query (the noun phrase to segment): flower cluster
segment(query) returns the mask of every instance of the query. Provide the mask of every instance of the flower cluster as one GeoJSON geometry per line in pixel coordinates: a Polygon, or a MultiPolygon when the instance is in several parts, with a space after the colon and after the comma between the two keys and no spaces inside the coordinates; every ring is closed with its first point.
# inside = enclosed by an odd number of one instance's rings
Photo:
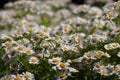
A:
{"type": "Polygon", "coordinates": [[[120,48],[120,47],[119,43],[110,43],[108,44],[107,44],[103,47],[107,50],[116,49],[116,48],[120,48]]]}
{"type": "Polygon", "coordinates": [[[6,75],[1,78],[1,80],[33,80],[34,79],[34,75],[33,74],[29,72],[26,72],[22,74],[10,75],[6,75]]]}
{"type": "Polygon", "coordinates": [[[120,79],[120,65],[119,61],[120,55],[120,30],[119,26],[120,26],[119,18],[120,1],[106,4],[103,8],[104,9],[86,4],[80,5],[74,5],[67,0],[62,0],[63,2],[56,0],[51,0],[49,1],[17,1],[13,3],[6,4],[6,10],[0,11],[0,26],[6,26],[13,28],[11,29],[3,29],[7,31],[0,35],[0,64],[4,64],[0,66],[0,80],[66,80],[90,80],[88,79],[95,80],[107,80],[111,79],[112,80],[116,80],[120,79]],[[65,5],[69,2],[69,6],[65,5]],[[8,11],[11,14],[7,15],[8,11]]]}

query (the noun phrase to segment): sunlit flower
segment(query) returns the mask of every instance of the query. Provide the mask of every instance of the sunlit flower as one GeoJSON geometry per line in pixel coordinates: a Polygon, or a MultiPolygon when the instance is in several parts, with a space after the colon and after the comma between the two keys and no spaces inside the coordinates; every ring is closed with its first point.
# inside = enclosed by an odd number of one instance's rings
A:
{"type": "Polygon", "coordinates": [[[21,76],[23,75],[16,74],[18,75],[11,75],[12,79],[11,77],[11,80],[23,80],[25,79],[21,76]]]}
{"type": "Polygon", "coordinates": [[[57,63],[61,62],[62,59],[59,57],[53,57],[52,59],[48,59],[48,62],[54,64],[59,64],[57,63]]]}
{"type": "Polygon", "coordinates": [[[24,74],[23,72],[23,77],[28,80],[33,80],[34,76],[33,74],[29,72],[25,72],[24,74]]]}
{"type": "Polygon", "coordinates": [[[57,68],[60,69],[64,69],[69,68],[67,67],[71,64],[67,63],[61,62],[57,64],[57,68]]]}
{"type": "Polygon", "coordinates": [[[32,57],[34,56],[30,57],[29,62],[31,64],[38,64],[39,63],[39,59],[36,57],[32,57]]]}
{"type": "Polygon", "coordinates": [[[35,53],[34,52],[31,48],[27,48],[26,47],[25,52],[27,55],[31,55],[35,53]]]}

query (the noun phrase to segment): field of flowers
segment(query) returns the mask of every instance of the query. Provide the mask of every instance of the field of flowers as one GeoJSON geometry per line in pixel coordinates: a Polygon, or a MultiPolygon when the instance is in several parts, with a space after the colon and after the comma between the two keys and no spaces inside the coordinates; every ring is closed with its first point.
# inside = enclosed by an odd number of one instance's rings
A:
{"type": "Polygon", "coordinates": [[[20,0],[13,3],[7,3],[4,9],[0,11],[0,80],[120,80],[120,22],[120,1],[114,2],[110,2],[110,0],[95,0],[96,2],[93,1],[92,3],[86,2],[86,4],[76,5],[72,3],[68,0],[61,0],[31,1],[20,0]]]}

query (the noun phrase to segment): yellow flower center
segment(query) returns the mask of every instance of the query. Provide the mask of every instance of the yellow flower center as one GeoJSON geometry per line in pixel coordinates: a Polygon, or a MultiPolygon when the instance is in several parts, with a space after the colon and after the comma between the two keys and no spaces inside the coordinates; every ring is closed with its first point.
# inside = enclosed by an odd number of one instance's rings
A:
{"type": "Polygon", "coordinates": [[[68,50],[68,48],[64,46],[63,48],[64,50],[68,50]]]}
{"type": "Polygon", "coordinates": [[[63,72],[61,75],[60,73],[60,78],[65,78],[66,76],[65,72],[64,74],[63,72]]]}
{"type": "Polygon", "coordinates": [[[66,64],[65,63],[61,63],[60,66],[61,68],[65,68],[66,66],[66,64]]]}
{"type": "Polygon", "coordinates": [[[78,36],[77,41],[80,42],[81,40],[80,36],[79,38],[78,36]]]}
{"type": "Polygon", "coordinates": [[[97,64],[96,67],[96,68],[100,68],[101,64],[97,64]]]}
{"type": "Polygon", "coordinates": [[[34,63],[37,62],[37,61],[34,57],[31,61],[34,63]]]}
{"type": "Polygon", "coordinates": [[[72,60],[70,61],[72,62],[78,62],[74,59],[72,60]]]}
{"type": "Polygon", "coordinates": [[[31,33],[34,31],[32,29],[28,31],[31,33]]]}
{"type": "Polygon", "coordinates": [[[36,57],[40,57],[42,55],[40,53],[36,53],[35,55],[36,57]]]}
{"type": "Polygon", "coordinates": [[[25,40],[23,40],[23,43],[26,44],[28,42],[25,40]]]}
{"type": "Polygon", "coordinates": [[[10,80],[10,78],[8,77],[6,77],[5,80],[10,80]]]}
{"type": "Polygon", "coordinates": [[[107,45],[106,48],[109,49],[112,47],[109,45],[107,45]]]}
{"type": "Polygon", "coordinates": [[[89,59],[92,55],[89,53],[85,55],[88,57],[89,59]]]}
{"type": "Polygon", "coordinates": [[[47,30],[45,29],[42,31],[47,32],[47,30]]]}
{"type": "Polygon", "coordinates": [[[11,50],[14,48],[12,46],[7,46],[9,47],[6,49],[11,50]]]}
{"type": "Polygon", "coordinates": [[[31,54],[31,50],[26,50],[26,53],[30,55],[31,54]]]}
{"type": "Polygon", "coordinates": [[[113,14],[109,14],[109,17],[112,18],[113,16],[113,14]]]}
{"type": "Polygon", "coordinates": [[[100,54],[96,54],[95,53],[94,58],[99,58],[100,54]]]}
{"type": "Polygon", "coordinates": [[[69,30],[66,28],[64,28],[64,32],[67,32],[69,30]]]}
{"type": "Polygon", "coordinates": [[[25,73],[24,78],[29,79],[30,77],[30,75],[26,74],[25,73]]]}
{"type": "Polygon", "coordinates": [[[58,59],[54,59],[52,62],[56,63],[60,61],[58,59]]]}
{"type": "Polygon", "coordinates": [[[111,45],[115,48],[118,46],[115,44],[111,45]]]}
{"type": "Polygon", "coordinates": [[[19,46],[21,47],[18,47],[18,50],[23,50],[23,47],[19,46]]]}
{"type": "Polygon", "coordinates": [[[100,41],[104,41],[104,38],[100,37],[102,38],[99,38],[100,41]]]}
{"type": "Polygon", "coordinates": [[[16,76],[17,77],[13,79],[15,80],[22,80],[20,76],[16,76]]]}
{"type": "Polygon", "coordinates": [[[40,33],[39,36],[43,37],[46,36],[42,33],[40,33]]]}
{"type": "Polygon", "coordinates": [[[107,73],[105,71],[101,71],[100,73],[101,75],[105,75],[107,73]]]}

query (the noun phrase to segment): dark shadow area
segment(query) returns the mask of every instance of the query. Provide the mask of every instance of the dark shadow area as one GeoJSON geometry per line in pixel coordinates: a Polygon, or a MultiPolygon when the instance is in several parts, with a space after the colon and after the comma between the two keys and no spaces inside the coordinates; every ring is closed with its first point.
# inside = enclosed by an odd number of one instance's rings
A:
{"type": "Polygon", "coordinates": [[[85,2],[85,0],[72,0],[72,3],[79,4],[84,4],[85,2]]]}
{"type": "Polygon", "coordinates": [[[0,9],[3,9],[5,4],[9,2],[13,2],[17,0],[1,0],[0,3],[0,9]]]}
{"type": "MultiPolygon", "coordinates": [[[[1,0],[0,3],[0,9],[3,9],[5,4],[9,2],[13,2],[18,0],[1,0]]],[[[84,4],[86,0],[71,0],[72,3],[79,4],[84,4]]],[[[113,1],[117,1],[119,0],[115,0],[113,1]]],[[[43,1],[44,1],[45,0],[43,0],[43,1]]]]}

